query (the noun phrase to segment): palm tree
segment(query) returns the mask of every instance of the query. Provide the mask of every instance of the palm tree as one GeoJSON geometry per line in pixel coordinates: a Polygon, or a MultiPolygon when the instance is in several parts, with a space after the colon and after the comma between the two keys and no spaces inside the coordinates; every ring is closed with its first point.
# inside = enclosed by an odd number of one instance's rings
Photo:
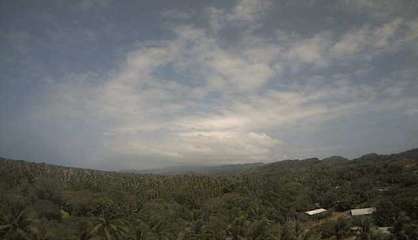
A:
{"type": "Polygon", "coordinates": [[[30,226],[33,221],[29,217],[27,213],[23,208],[19,210],[13,211],[9,215],[4,214],[2,217],[2,221],[3,225],[0,225],[0,236],[4,239],[25,239],[29,240],[32,238],[30,237],[33,227],[30,226]]]}
{"type": "Polygon", "coordinates": [[[42,224],[38,224],[37,227],[31,227],[31,234],[32,240],[45,240],[49,239],[47,237],[48,230],[47,232],[47,226],[45,224],[41,223],[42,224]]]}
{"type": "Polygon", "coordinates": [[[87,233],[82,234],[80,237],[84,240],[90,239],[93,236],[99,236],[103,239],[108,240],[117,240],[121,239],[126,235],[128,231],[126,227],[127,223],[121,219],[114,219],[103,216],[104,217],[97,218],[96,223],[91,230],[87,233]]]}
{"type": "Polygon", "coordinates": [[[356,239],[361,240],[370,240],[371,238],[371,233],[370,229],[371,227],[370,220],[366,218],[360,221],[360,232],[356,239]]]}
{"type": "Polygon", "coordinates": [[[140,230],[142,229],[136,229],[135,233],[135,237],[137,237],[134,239],[139,240],[143,240],[144,238],[144,232],[140,230]]]}
{"type": "Polygon", "coordinates": [[[90,234],[88,223],[84,222],[82,222],[79,226],[79,233],[80,231],[79,239],[82,240],[89,240],[93,237],[90,234]]]}
{"type": "Polygon", "coordinates": [[[347,233],[349,229],[349,226],[347,222],[343,219],[338,219],[334,226],[334,233],[336,237],[337,240],[339,240],[343,238],[347,233]]]}

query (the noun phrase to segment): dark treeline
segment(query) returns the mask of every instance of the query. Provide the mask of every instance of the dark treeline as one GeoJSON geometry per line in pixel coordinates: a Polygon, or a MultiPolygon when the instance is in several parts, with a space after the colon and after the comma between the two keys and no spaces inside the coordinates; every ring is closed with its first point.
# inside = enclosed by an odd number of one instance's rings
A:
{"type": "Polygon", "coordinates": [[[145,175],[89,170],[12,160],[0,159],[0,239],[82,239],[229,239],[233,240],[256,239],[299,240],[330,239],[387,239],[418,240],[418,149],[403,153],[390,155],[370,154],[354,160],[333,157],[323,160],[313,159],[284,161],[247,168],[236,174],[184,175],[145,175]],[[349,208],[376,207],[376,212],[369,217],[351,218],[345,213],[349,208]],[[302,212],[319,207],[329,209],[331,213],[322,219],[311,219],[301,216],[302,212]],[[389,234],[378,231],[379,227],[389,227],[389,234]]]}

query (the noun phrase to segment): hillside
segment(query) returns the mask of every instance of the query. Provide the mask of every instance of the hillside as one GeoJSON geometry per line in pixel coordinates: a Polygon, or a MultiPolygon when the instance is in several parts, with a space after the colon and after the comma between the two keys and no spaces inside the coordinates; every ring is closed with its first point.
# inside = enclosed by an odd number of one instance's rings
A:
{"type": "Polygon", "coordinates": [[[312,159],[282,161],[268,164],[240,165],[196,171],[189,170],[181,174],[155,175],[99,171],[4,159],[0,159],[0,238],[5,239],[277,239],[281,240],[316,239],[418,239],[418,149],[389,155],[370,154],[351,160],[333,156],[322,160],[312,159]],[[350,218],[345,212],[351,208],[375,207],[377,212],[366,218],[350,218]],[[328,209],[330,213],[319,221],[301,216],[303,212],[319,207],[328,209]],[[377,227],[390,227],[391,234],[380,233],[377,227]],[[356,227],[360,227],[358,232],[351,231],[356,227]]]}
{"type": "Polygon", "coordinates": [[[237,174],[247,172],[257,168],[258,167],[263,165],[263,163],[249,163],[247,164],[238,164],[216,165],[212,166],[198,165],[190,165],[178,166],[162,168],[142,170],[126,170],[120,172],[127,173],[142,174],[165,175],[193,174],[216,175],[220,175],[237,174]]]}

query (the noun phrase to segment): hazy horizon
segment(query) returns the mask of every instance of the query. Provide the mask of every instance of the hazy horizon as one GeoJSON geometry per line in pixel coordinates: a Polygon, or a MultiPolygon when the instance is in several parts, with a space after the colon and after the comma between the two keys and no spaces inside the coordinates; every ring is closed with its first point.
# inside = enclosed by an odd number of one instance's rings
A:
{"type": "Polygon", "coordinates": [[[418,2],[376,0],[299,1],[271,0],[201,1],[183,0],[161,1],[134,1],[92,0],[31,2],[6,0],[0,3],[0,130],[0,157],[98,169],[146,169],[173,166],[180,164],[199,165],[264,162],[311,157],[323,158],[335,155],[351,158],[374,152],[385,155],[418,147],[418,2]]]}
{"type": "Polygon", "coordinates": [[[333,155],[322,157],[312,156],[308,156],[305,158],[281,159],[272,159],[268,161],[250,162],[241,162],[215,163],[209,163],[201,162],[197,163],[175,162],[171,162],[168,164],[144,167],[140,168],[131,167],[127,168],[107,168],[89,167],[85,167],[75,164],[67,163],[69,164],[63,164],[51,162],[39,161],[35,161],[32,159],[21,159],[9,158],[6,156],[0,156],[2,158],[9,160],[21,161],[37,163],[43,163],[55,165],[64,167],[79,168],[91,169],[95,170],[123,172],[130,171],[139,171],[162,170],[176,169],[184,166],[186,171],[188,168],[203,167],[203,168],[210,167],[236,166],[241,165],[264,164],[276,163],[283,161],[305,160],[314,159],[324,160],[328,158],[341,157],[348,160],[353,160],[370,155],[371,154],[376,154],[381,156],[386,155],[398,154],[414,150],[418,150],[418,146],[417,148],[405,149],[403,151],[382,153],[376,152],[369,152],[362,154],[356,156],[352,158],[348,158],[340,155],[333,155]]]}

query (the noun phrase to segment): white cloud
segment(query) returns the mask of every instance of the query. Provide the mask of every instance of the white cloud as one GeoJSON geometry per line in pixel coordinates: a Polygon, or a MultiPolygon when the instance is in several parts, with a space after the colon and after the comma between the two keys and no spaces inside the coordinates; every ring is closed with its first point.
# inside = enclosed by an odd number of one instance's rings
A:
{"type": "MultiPolygon", "coordinates": [[[[110,150],[115,153],[165,158],[177,161],[199,162],[203,161],[226,162],[269,160],[282,155],[290,145],[277,137],[277,131],[302,123],[307,123],[305,129],[345,115],[367,111],[371,108],[380,111],[388,110],[387,103],[401,107],[408,106],[417,99],[397,99],[412,86],[405,84],[391,82],[382,85],[352,84],[349,76],[343,76],[332,84],[324,85],[325,77],[319,78],[320,84],[288,82],[310,64],[326,66],[343,57],[389,49],[399,40],[396,34],[403,24],[403,20],[397,19],[377,27],[366,26],[347,32],[339,38],[328,32],[321,32],[312,37],[305,38],[282,32],[278,39],[265,39],[248,31],[239,43],[223,46],[217,31],[234,21],[249,21],[257,23],[260,16],[272,2],[242,0],[231,10],[210,9],[209,18],[213,31],[189,25],[175,26],[173,39],[160,42],[151,46],[146,45],[130,53],[115,74],[106,77],[102,85],[90,85],[87,81],[89,77],[80,83],[70,82],[63,86],[59,84],[49,96],[53,113],[80,118],[87,114],[92,115],[105,126],[103,134],[110,150]]],[[[409,34],[409,39],[414,39],[413,34],[409,34]]]]}
{"type": "Polygon", "coordinates": [[[323,34],[319,34],[312,38],[299,41],[293,44],[293,45],[289,50],[289,57],[298,61],[305,63],[318,63],[322,61],[324,57],[323,55],[328,43],[327,37],[323,34]]]}
{"type": "Polygon", "coordinates": [[[271,0],[238,0],[234,6],[230,9],[221,9],[212,7],[208,7],[206,11],[208,15],[208,20],[210,28],[214,33],[233,27],[240,27],[246,30],[243,32],[250,32],[253,30],[258,28],[260,24],[260,20],[266,15],[273,3],[271,0]]]}
{"type": "Polygon", "coordinates": [[[342,37],[339,41],[335,43],[331,50],[331,54],[338,57],[342,57],[361,53],[365,51],[368,53],[375,51],[388,51],[392,50],[397,47],[399,43],[399,39],[394,39],[399,31],[404,21],[398,18],[393,20],[378,27],[373,28],[369,26],[365,26],[359,29],[356,29],[345,34],[342,37]]]}
{"type": "Polygon", "coordinates": [[[260,16],[272,6],[272,2],[269,0],[239,0],[236,6],[233,8],[232,13],[228,16],[230,20],[248,21],[253,22],[257,20],[260,16]]]}
{"type": "Polygon", "coordinates": [[[358,13],[377,19],[386,19],[392,17],[401,15],[406,16],[415,16],[418,8],[418,4],[416,2],[407,0],[399,0],[395,1],[389,0],[339,0],[335,2],[337,2],[343,10],[353,13],[360,14],[358,13]]]}
{"type": "Polygon", "coordinates": [[[212,59],[208,61],[208,65],[215,73],[213,79],[209,79],[210,83],[216,87],[225,88],[223,87],[235,88],[238,90],[252,90],[256,89],[261,86],[265,83],[273,76],[274,72],[268,64],[253,62],[240,56],[235,56],[221,52],[214,55],[212,59]]]}

